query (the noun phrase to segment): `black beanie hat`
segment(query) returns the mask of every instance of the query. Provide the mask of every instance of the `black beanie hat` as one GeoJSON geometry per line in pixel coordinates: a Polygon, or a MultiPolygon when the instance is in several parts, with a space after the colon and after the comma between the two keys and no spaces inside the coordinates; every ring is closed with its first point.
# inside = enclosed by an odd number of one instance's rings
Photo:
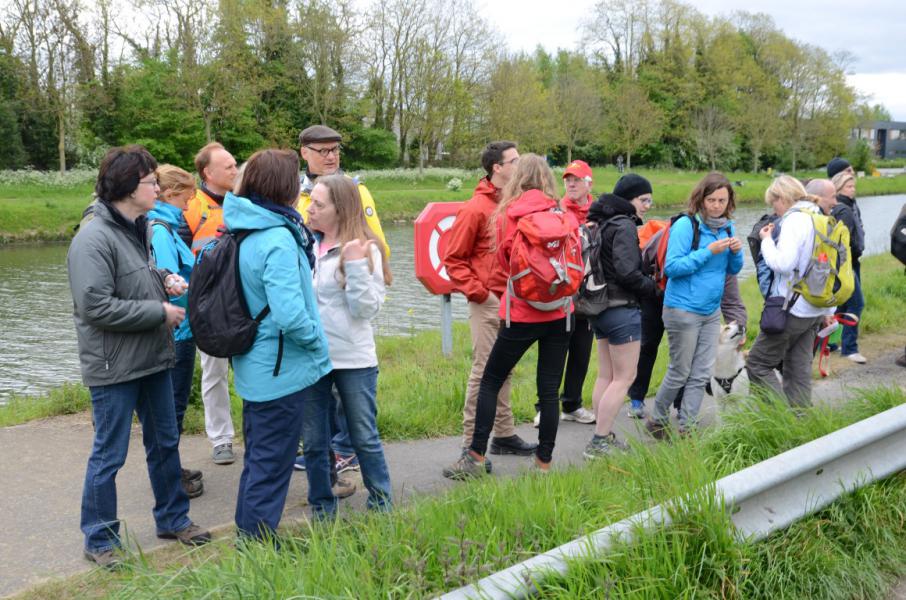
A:
{"type": "Polygon", "coordinates": [[[613,190],[613,194],[630,201],[640,195],[652,193],[652,188],[650,182],[645,178],[632,172],[624,175],[617,181],[613,190]]]}
{"type": "Polygon", "coordinates": [[[845,158],[836,157],[829,161],[826,168],[828,178],[831,179],[837,174],[852,166],[845,158]]]}

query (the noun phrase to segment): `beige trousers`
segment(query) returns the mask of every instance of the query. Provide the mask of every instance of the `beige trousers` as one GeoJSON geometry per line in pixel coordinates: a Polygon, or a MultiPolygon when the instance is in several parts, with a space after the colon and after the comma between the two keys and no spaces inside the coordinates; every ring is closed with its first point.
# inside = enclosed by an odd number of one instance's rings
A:
{"type": "MultiPolygon", "coordinates": [[[[472,365],[468,380],[463,415],[463,447],[469,447],[474,430],[478,394],[481,380],[488,357],[496,340],[500,322],[498,315],[499,301],[492,292],[484,303],[468,302],[472,349],[472,365]]],[[[498,394],[496,418],[493,429],[494,437],[508,437],[515,434],[514,421],[510,403],[511,374],[498,394]]]]}

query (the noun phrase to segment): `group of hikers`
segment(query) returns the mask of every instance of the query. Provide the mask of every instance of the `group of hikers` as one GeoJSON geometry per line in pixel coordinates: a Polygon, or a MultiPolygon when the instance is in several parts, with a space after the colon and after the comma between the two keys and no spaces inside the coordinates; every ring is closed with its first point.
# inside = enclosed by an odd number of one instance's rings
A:
{"type": "MultiPolygon", "coordinates": [[[[279,524],[294,469],[306,472],[312,516],[319,519],[335,516],[339,499],[356,492],[342,472],[360,469],[371,510],[392,508],[391,480],[377,426],[378,364],[372,323],[391,284],[390,254],[369,189],[340,170],[341,134],[318,124],[299,133],[299,152],[271,149],[255,152],[241,167],[221,143],[204,145],[195,158],[196,177],[174,165],[160,165],[141,145],[112,148],[101,161],[92,202],[69,249],[67,260],[83,381],[90,391],[95,432],[83,490],[81,520],[87,560],[115,568],[122,559],[115,479],[127,456],[133,413],[138,416],[155,503],[153,513],[158,537],[195,545],[210,541],[210,533],[189,520],[189,500],[204,493],[203,473],[180,465],[179,444],[198,353],[206,428],[215,465],[235,462],[228,373],[242,402],[243,467],[234,514],[240,540],[272,540],[279,524]]],[[[687,211],[666,222],[645,219],[655,197],[650,181],[634,173],[622,174],[611,193],[592,196],[593,170],[582,160],[571,161],[563,173],[563,197],[544,157],[519,153],[515,142],[488,143],[480,158],[484,176],[455,219],[442,261],[455,289],[467,297],[473,356],[464,402],[462,452],[442,475],[458,480],[492,472],[486,453],[533,456],[537,471],[550,470],[560,419],[595,425],[583,455],[591,461],[625,446],[612,429],[628,394],[630,416],[641,419],[656,440],[668,436],[670,405],[678,406],[678,435],[693,431],[716,357],[721,318],[744,329],[747,318],[736,278],[743,264],[743,245],[731,220],[735,205],[734,185],[720,173],[709,173],[691,191],[687,211]],[[537,444],[517,436],[509,398],[511,371],[537,341],[537,444]],[[669,340],[669,367],[648,416],[644,403],[663,331],[669,340]],[[582,391],[595,338],[598,370],[590,410],[583,405],[582,391]]],[[[746,366],[750,379],[774,391],[796,407],[809,405],[813,345],[817,331],[832,324],[836,313],[862,314],[858,261],[864,239],[851,166],[840,158],[828,164],[828,178],[803,184],[787,175],[776,178],[765,195],[772,212],[758,228],[753,250],[766,309],[746,366]]],[[[851,360],[861,363],[855,322],[844,330],[841,352],[851,360]]]]}

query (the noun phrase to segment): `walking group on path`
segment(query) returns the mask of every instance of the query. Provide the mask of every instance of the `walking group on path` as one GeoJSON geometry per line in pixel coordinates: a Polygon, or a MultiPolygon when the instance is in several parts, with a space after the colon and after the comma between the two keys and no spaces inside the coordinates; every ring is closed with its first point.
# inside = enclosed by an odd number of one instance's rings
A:
{"type": "MultiPolygon", "coordinates": [[[[94,440],[84,480],[81,515],[85,558],[113,568],[122,561],[115,476],[126,460],[133,413],[139,418],[154,501],[153,514],[158,537],[195,545],[210,541],[210,534],[189,519],[189,500],[204,493],[204,474],[180,464],[179,442],[198,352],[206,429],[215,465],[235,462],[228,373],[242,402],[243,467],[237,493],[235,521],[240,540],[274,542],[293,471],[305,471],[312,517],[325,520],[336,515],[338,500],[356,491],[341,473],[360,469],[370,510],[387,511],[393,507],[391,478],[377,426],[378,364],[372,323],[392,282],[388,248],[369,189],[340,170],[341,135],[319,124],[299,133],[299,151],[259,150],[241,166],[220,143],[207,144],[195,157],[199,186],[189,172],[158,163],[142,146],[113,147],[102,160],[92,202],[68,251],[68,264],[83,381],[91,393],[94,440]]],[[[732,184],[720,173],[708,173],[691,192],[687,210],[667,222],[643,221],[654,200],[651,183],[637,174],[624,173],[611,193],[592,196],[592,169],[580,159],[563,172],[566,194],[560,199],[554,175],[542,156],[520,155],[515,142],[490,142],[480,157],[485,175],[456,217],[443,261],[454,287],[468,299],[473,358],[464,401],[462,451],[442,473],[453,480],[492,473],[487,453],[533,456],[533,467],[546,474],[553,459],[560,420],[594,425],[583,455],[590,461],[625,448],[612,426],[628,395],[630,412],[657,440],[668,436],[670,405],[679,407],[678,435],[694,432],[717,354],[721,317],[743,332],[747,318],[736,277],[743,264],[743,244],[734,227],[735,196],[732,184]],[[537,444],[517,435],[509,398],[511,372],[527,350],[537,343],[537,444]],[[662,332],[668,332],[669,365],[648,417],[644,404],[662,332]],[[595,338],[598,370],[589,411],[581,397],[595,338]]],[[[765,195],[772,212],[749,238],[765,303],[761,329],[745,364],[750,380],[800,408],[810,405],[812,353],[817,331],[829,329],[847,312],[841,354],[860,364],[856,324],[863,308],[858,260],[864,241],[851,167],[840,158],[828,164],[828,178],[803,184],[787,175],[776,178],[765,195]]]]}

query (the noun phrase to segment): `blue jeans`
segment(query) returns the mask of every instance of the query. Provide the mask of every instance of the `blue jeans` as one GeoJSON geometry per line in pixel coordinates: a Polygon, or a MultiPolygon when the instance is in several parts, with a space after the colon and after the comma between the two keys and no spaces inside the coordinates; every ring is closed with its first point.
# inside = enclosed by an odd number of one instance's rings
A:
{"type": "MultiPolygon", "coordinates": [[[[855,285],[853,293],[849,300],[843,306],[838,309],[838,312],[846,312],[854,314],[861,318],[864,307],[864,297],[862,293],[861,285],[860,266],[854,263],[854,277],[855,285]]],[[[841,337],[841,355],[846,356],[859,352],[858,343],[858,332],[859,328],[858,324],[854,326],[843,326],[841,337]]]]}
{"type": "Polygon", "coordinates": [[[179,435],[177,430],[169,369],[131,381],[103,386],[90,387],[95,432],[92,450],[88,460],[83,490],[81,513],[81,530],[85,534],[85,549],[95,553],[120,547],[119,524],[116,515],[117,504],[116,475],[125,462],[128,450],[133,413],[137,414],[142,427],[142,435],[151,485],[155,501],[153,513],[158,533],[181,531],[191,524],[188,514],[189,500],[181,485],[181,468],[178,450],[179,435]]]}
{"type": "Polygon", "coordinates": [[[308,483],[308,501],[314,517],[319,519],[333,516],[337,509],[337,500],[332,491],[332,485],[330,445],[331,434],[330,429],[330,422],[331,401],[312,391],[319,382],[300,391],[302,402],[302,416],[300,428],[296,430],[297,438],[301,437],[306,468],[305,472],[308,483]]]}
{"type": "Polygon", "coordinates": [[[332,395],[333,399],[330,413],[331,439],[331,446],[334,452],[344,455],[351,455],[355,453],[350,436],[344,405],[335,385],[332,390],[332,395]]]}
{"type": "Polygon", "coordinates": [[[183,422],[193,381],[196,353],[194,339],[175,341],[175,355],[176,359],[174,367],[170,370],[173,389],[173,397],[175,408],[176,420],[179,433],[183,432],[183,422]]]}
{"type": "MultiPolygon", "coordinates": [[[[336,386],[345,414],[350,441],[359,461],[364,484],[369,492],[368,507],[374,509],[390,508],[392,498],[390,476],[376,422],[377,412],[376,398],[378,367],[355,369],[335,369],[304,391],[307,401],[310,397],[312,402],[333,404],[335,400],[331,389],[336,386]]],[[[309,458],[309,442],[305,435],[305,424],[303,423],[304,448],[307,466],[309,458]]],[[[328,449],[324,447],[319,453],[325,457],[328,449]]]]}
{"type": "MultiPolygon", "coordinates": [[[[261,402],[243,401],[243,434],[245,442],[244,464],[239,485],[235,515],[236,524],[240,534],[259,539],[274,535],[282,515],[292,473],[298,440],[298,434],[303,418],[303,403],[301,391],[274,400],[261,402]]],[[[329,483],[326,489],[326,495],[332,498],[329,483]]]]}

